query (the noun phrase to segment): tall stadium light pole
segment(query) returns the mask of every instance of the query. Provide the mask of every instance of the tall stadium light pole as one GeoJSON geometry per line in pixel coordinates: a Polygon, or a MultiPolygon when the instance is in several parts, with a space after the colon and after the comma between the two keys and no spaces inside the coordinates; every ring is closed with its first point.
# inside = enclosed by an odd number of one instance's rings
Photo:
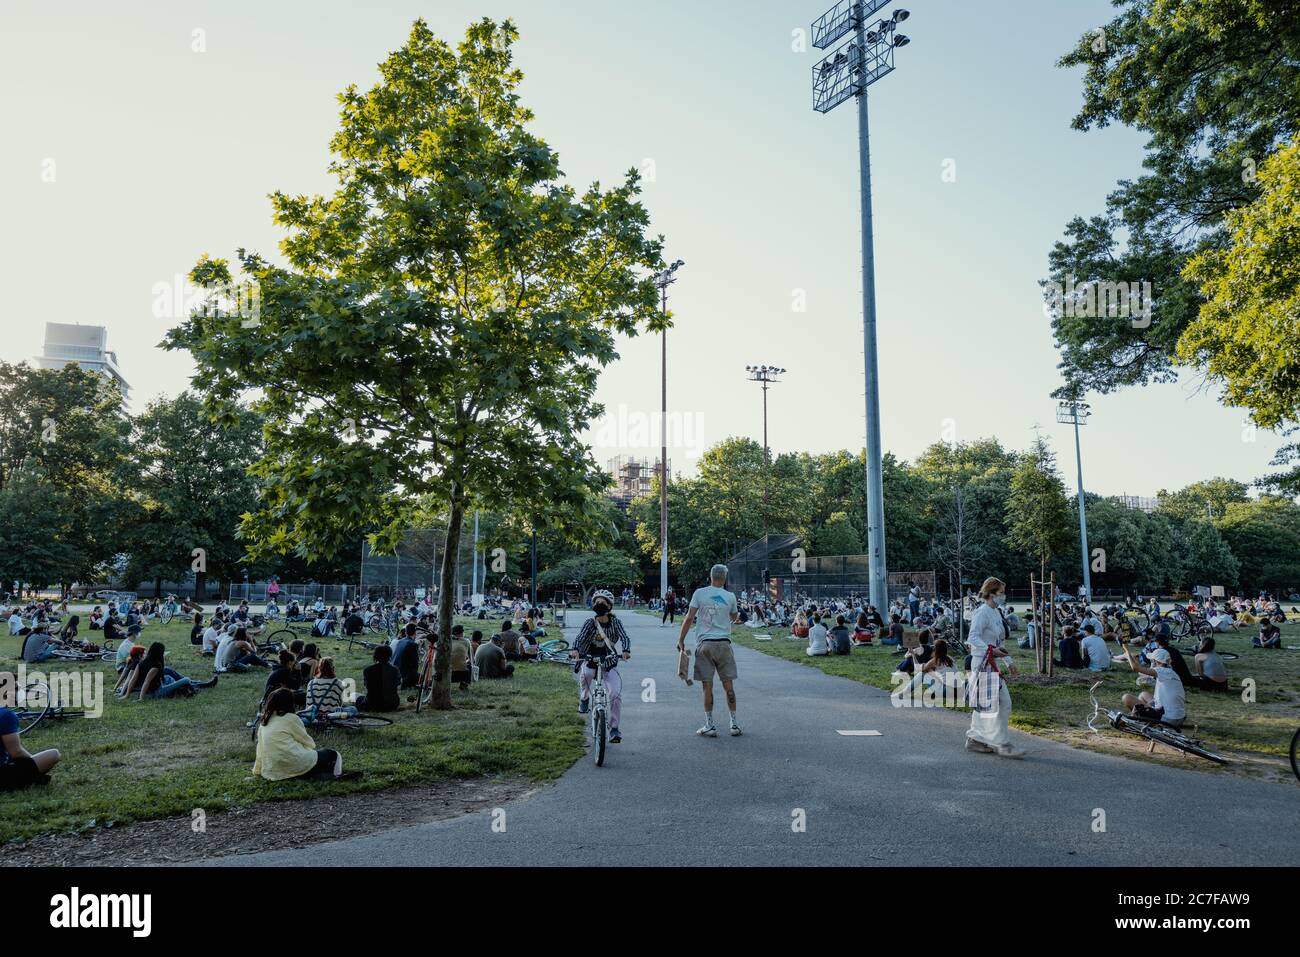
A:
{"type": "Polygon", "coordinates": [[[764,511],[763,518],[765,540],[769,530],[769,478],[768,471],[771,465],[771,459],[768,438],[768,411],[767,395],[770,385],[780,382],[779,376],[787,372],[784,368],[752,365],[745,368],[750,380],[760,383],[762,388],[763,422],[764,485],[763,490],[764,511]]]}
{"type": "MultiPolygon", "coordinates": [[[[666,327],[661,334],[661,448],[660,471],[660,538],[661,542],[660,569],[660,599],[665,598],[668,590],[668,481],[669,472],[667,446],[667,416],[666,327]]],[[[654,276],[654,281],[661,293],[661,308],[666,319],[668,311],[668,287],[677,281],[675,273],[686,263],[679,259],[666,269],[654,276]]]]}
{"type": "Polygon", "coordinates": [[[1076,448],[1078,510],[1079,514],[1082,574],[1087,605],[1092,605],[1092,592],[1090,576],[1090,554],[1087,535],[1087,526],[1084,485],[1081,461],[1080,427],[1086,425],[1091,412],[1090,404],[1075,399],[1058,402],[1057,423],[1073,425],[1076,448]]]}
{"type": "Polygon", "coordinates": [[[891,0],[842,0],[812,24],[813,45],[824,50],[850,34],[854,37],[813,67],[814,110],[824,114],[852,98],[858,99],[860,188],[862,235],[864,371],[866,427],[865,442],[865,486],[866,490],[871,603],[879,609],[888,609],[888,596],[880,423],[869,125],[867,87],[894,69],[894,51],[911,41],[895,29],[911,15],[905,9],[896,10],[893,15],[868,26],[868,18],[891,0]]]}
{"type": "Polygon", "coordinates": [[[478,569],[478,564],[479,520],[480,512],[476,509],[474,517],[473,542],[473,568],[471,589],[471,601],[473,596],[479,592],[478,569]]]}

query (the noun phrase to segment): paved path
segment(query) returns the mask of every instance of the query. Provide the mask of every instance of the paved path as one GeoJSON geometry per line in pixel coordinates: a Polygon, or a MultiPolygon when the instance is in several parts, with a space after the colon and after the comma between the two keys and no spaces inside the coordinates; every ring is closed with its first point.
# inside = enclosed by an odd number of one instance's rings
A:
{"type": "MultiPolygon", "coordinates": [[[[894,709],[885,692],[753,651],[737,648],[741,738],[700,739],[692,732],[703,722],[699,685],[687,688],[676,678],[675,629],[663,628],[652,617],[625,615],[635,656],[624,664],[624,743],[612,747],[604,769],[584,758],[555,784],[505,807],[505,831],[494,832],[490,813],[358,837],[305,849],[225,859],[215,863],[250,865],[572,865],[599,862],[628,865],[1072,865],[1279,865],[1300,862],[1300,790],[1223,775],[1165,767],[1080,750],[1013,731],[1027,758],[1017,761],[963,751],[966,716],[937,709],[894,709]],[[642,702],[638,687],[647,676],[655,681],[655,703],[642,702]],[[840,737],[838,729],[879,730],[880,737],[840,737]],[[1093,813],[1099,807],[1106,813],[1106,833],[1092,832],[1093,813]],[[792,828],[797,808],[806,816],[806,831],[792,828]]],[[[725,729],[725,708],[719,694],[718,723],[725,729]]]]}

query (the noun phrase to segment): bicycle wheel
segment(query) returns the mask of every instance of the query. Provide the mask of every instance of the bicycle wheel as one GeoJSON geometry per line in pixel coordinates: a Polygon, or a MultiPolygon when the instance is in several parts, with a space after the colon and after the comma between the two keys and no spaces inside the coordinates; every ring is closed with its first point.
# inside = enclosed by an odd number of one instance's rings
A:
{"type": "Polygon", "coordinates": [[[379,716],[359,714],[342,721],[332,722],[336,725],[344,725],[354,730],[383,728],[394,724],[393,720],[379,716]]]}
{"type": "Polygon", "coordinates": [[[79,652],[66,649],[53,649],[51,652],[52,656],[61,660],[76,662],[84,662],[97,661],[101,659],[101,655],[97,653],[91,653],[79,652]]]}
{"type": "Polygon", "coordinates": [[[165,625],[171,621],[173,617],[173,612],[170,608],[163,606],[165,607],[160,608],[158,615],[160,622],[165,625]]]}
{"type": "Polygon", "coordinates": [[[1293,771],[1298,781],[1300,781],[1300,729],[1298,729],[1292,739],[1290,749],[1290,760],[1293,771]]]}
{"type": "Polygon", "coordinates": [[[544,652],[548,652],[567,651],[570,646],[566,639],[560,638],[548,640],[540,643],[539,649],[544,652]]]}
{"type": "Polygon", "coordinates": [[[1226,661],[1238,660],[1240,656],[1236,653],[1228,652],[1219,652],[1220,658],[1226,661]]]}
{"type": "Polygon", "coordinates": [[[598,709],[593,712],[592,732],[593,736],[593,751],[597,767],[603,766],[605,755],[607,737],[606,720],[604,709],[598,709]]]}
{"type": "Polygon", "coordinates": [[[1125,611],[1122,616],[1124,619],[1130,621],[1139,633],[1145,632],[1150,623],[1149,617],[1144,610],[1130,608],[1125,611]]]}
{"type": "Polygon", "coordinates": [[[1191,622],[1189,617],[1183,613],[1170,618],[1171,630],[1171,637],[1175,639],[1182,639],[1188,634],[1191,629],[1191,622]]]}
{"type": "Polygon", "coordinates": [[[433,677],[433,668],[437,653],[431,649],[425,654],[425,660],[421,669],[419,682],[417,686],[416,705],[417,715],[431,699],[434,684],[433,677]]]}
{"type": "Polygon", "coordinates": [[[20,706],[16,712],[19,723],[19,735],[25,734],[35,728],[49,714],[51,707],[49,687],[40,683],[29,684],[25,689],[21,699],[17,702],[20,706]]]}
{"type": "Polygon", "coordinates": [[[282,645],[287,647],[291,642],[300,638],[299,633],[289,628],[281,628],[271,633],[266,640],[260,647],[266,646],[269,650],[271,646],[282,645]]]}

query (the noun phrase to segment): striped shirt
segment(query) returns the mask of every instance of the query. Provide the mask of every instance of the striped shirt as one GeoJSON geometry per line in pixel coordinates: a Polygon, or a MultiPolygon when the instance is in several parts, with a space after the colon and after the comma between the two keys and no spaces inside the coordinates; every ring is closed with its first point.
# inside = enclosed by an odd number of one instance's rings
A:
{"type": "MultiPolygon", "coordinates": [[[[596,625],[596,620],[593,616],[584,623],[576,640],[576,649],[581,657],[585,657],[589,654],[601,654],[606,647],[601,641],[596,625]]],[[[601,625],[610,643],[616,644],[620,653],[630,651],[630,641],[624,628],[618,618],[611,614],[608,623],[601,625]]],[[[613,649],[609,649],[606,653],[611,653],[613,649]]]]}

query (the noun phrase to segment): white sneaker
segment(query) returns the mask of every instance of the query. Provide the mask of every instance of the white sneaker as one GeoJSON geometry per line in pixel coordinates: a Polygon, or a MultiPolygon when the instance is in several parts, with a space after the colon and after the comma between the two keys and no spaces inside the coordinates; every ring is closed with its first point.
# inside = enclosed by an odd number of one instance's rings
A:
{"type": "Polygon", "coordinates": [[[738,724],[732,723],[730,726],[729,732],[731,736],[740,736],[742,733],[742,731],[738,724]]]}
{"type": "Polygon", "coordinates": [[[707,724],[697,730],[696,734],[700,736],[717,738],[718,734],[716,727],[712,724],[707,724]]]}
{"type": "Polygon", "coordinates": [[[996,749],[996,753],[1000,756],[1011,758],[1024,758],[1024,751],[1016,748],[1009,744],[1000,746],[996,749]]]}

